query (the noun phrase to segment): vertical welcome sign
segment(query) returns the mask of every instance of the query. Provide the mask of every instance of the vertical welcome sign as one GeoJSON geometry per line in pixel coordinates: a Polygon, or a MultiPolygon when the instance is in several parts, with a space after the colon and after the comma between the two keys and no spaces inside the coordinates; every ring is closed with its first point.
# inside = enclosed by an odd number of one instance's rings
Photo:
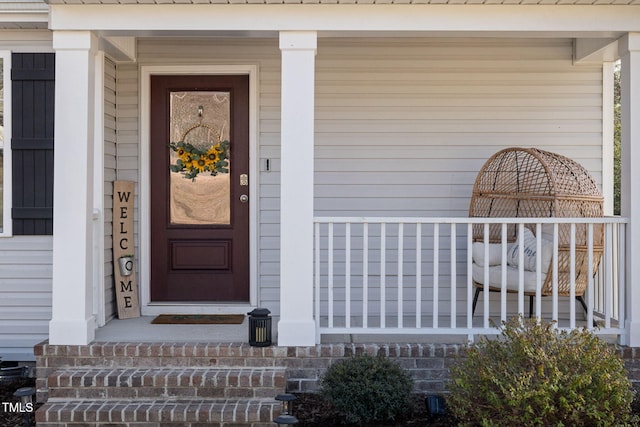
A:
{"type": "Polygon", "coordinates": [[[134,233],[134,181],[115,181],[113,199],[113,219],[112,223],[113,233],[113,258],[116,300],[117,302],[118,318],[122,319],[140,317],[140,312],[137,281],[136,281],[134,233]],[[125,257],[134,257],[129,260],[125,257]]]}

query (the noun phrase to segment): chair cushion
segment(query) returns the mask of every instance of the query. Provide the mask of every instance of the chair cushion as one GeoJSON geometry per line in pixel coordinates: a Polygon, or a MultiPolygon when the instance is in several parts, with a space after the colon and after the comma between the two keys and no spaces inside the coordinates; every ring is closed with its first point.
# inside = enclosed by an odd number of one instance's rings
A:
{"type": "MultiPolygon", "coordinates": [[[[489,250],[488,265],[490,266],[501,265],[502,261],[502,246],[501,242],[496,244],[488,244],[489,250]]],[[[472,245],[472,256],[473,262],[481,266],[485,265],[485,243],[481,242],[474,242],[472,245]]],[[[507,244],[507,253],[508,255],[511,244],[507,244]]]]}
{"type": "MultiPolygon", "coordinates": [[[[531,272],[535,272],[536,268],[537,250],[536,237],[526,226],[522,235],[518,235],[517,240],[508,248],[507,259],[508,265],[517,269],[519,265],[519,257],[520,245],[524,246],[524,269],[531,272]]],[[[553,254],[553,243],[541,237],[542,252],[541,267],[544,274],[548,272],[553,254]]]]}
{"type": "MultiPolygon", "coordinates": [[[[517,292],[519,289],[519,275],[518,268],[507,266],[506,269],[507,274],[506,279],[506,289],[510,292],[517,292]]],[[[502,266],[489,267],[489,286],[492,288],[501,289],[502,285],[502,266]]],[[[523,283],[524,287],[524,292],[533,293],[537,290],[537,273],[535,272],[524,270],[524,279],[523,283]]],[[[474,281],[479,284],[484,284],[484,268],[473,262],[472,269],[472,276],[474,281]]],[[[541,274],[540,285],[544,284],[546,278],[546,274],[541,274]]]]}

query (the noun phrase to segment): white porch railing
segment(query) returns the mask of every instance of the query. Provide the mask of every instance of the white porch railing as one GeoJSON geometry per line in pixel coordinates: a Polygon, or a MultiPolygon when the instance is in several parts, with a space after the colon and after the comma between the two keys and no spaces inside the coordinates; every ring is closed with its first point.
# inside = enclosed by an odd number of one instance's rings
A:
{"type": "Polygon", "coordinates": [[[554,292],[549,296],[541,296],[542,271],[539,260],[535,275],[536,283],[534,315],[545,320],[555,320],[559,328],[587,327],[599,334],[623,337],[625,321],[624,245],[626,219],[614,217],[592,219],[528,218],[411,218],[316,217],[315,221],[315,313],[318,343],[322,335],[339,334],[465,335],[471,340],[477,334],[496,334],[491,322],[498,323],[520,313],[528,317],[525,301],[523,262],[518,268],[518,287],[516,292],[506,292],[506,243],[501,253],[502,279],[501,292],[482,292],[474,316],[472,308],[475,289],[472,274],[472,226],[481,225],[488,234],[489,224],[502,224],[503,237],[509,224],[522,228],[525,224],[537,231],[538,254],[541,246],[541,226],[553,228],[554,256],[557,260],[558,224],[569,224],[572,273],[575,268],[576,228],[587,229],[588,237],[586,248],[590,266],[594,256],[594,228],[604,228],[604,250],[596,275],[589,275],[584,297],[587,307],[586,314],[573,297],[575,284],[572,278],[570,296],[557,296],[557,274],[553,275],[554,292]]]}

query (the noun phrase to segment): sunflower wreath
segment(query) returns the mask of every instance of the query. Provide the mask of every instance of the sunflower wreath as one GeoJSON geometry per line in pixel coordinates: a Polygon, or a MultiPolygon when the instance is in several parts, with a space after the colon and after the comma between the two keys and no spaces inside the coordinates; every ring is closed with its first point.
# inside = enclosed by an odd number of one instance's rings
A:
{"type": "Polygon", "coordinates": [[[229,141],[224,140],[213,145],[205,151],[183,141],[170,143],[169,146],[173,151],[177,153],[178,158],[175,164],[170,165],[170,171],[175,172],[182,173],[185,178],[195,180],[199,173],[208,172],[214,176],[220,173],[229,173],[228,167],[229,141]]]}

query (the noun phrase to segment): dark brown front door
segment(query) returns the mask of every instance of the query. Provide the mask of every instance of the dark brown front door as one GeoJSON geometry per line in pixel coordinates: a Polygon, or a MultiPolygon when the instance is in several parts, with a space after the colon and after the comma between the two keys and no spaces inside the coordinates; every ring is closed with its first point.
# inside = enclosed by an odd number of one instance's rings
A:
{"type": "Polygon", "coordinates": [[[151,76],[150,154],[151,173],[151,302],[249,302],[249,189],[248,185],[249,147],[249,113],[248,76],[183,75],[179,76],[151,76]]]}

